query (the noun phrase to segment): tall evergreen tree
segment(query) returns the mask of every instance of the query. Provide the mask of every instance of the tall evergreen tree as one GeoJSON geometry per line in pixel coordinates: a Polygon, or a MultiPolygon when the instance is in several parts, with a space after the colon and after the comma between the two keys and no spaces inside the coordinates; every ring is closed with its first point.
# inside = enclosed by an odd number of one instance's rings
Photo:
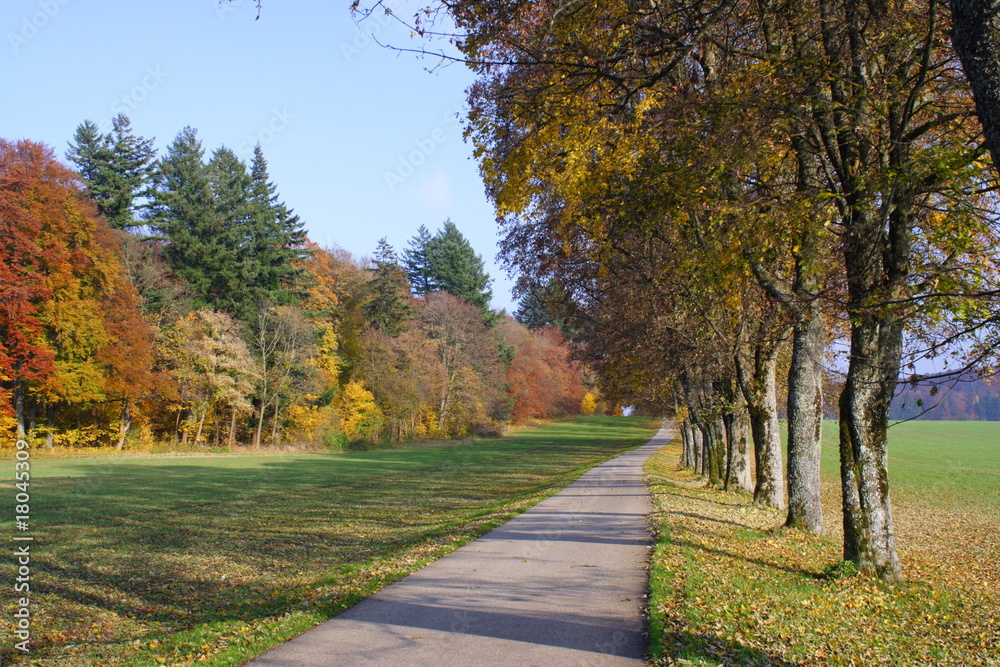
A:
{"type": "Polygon", "coordinates": [[[425,296],[435,288],[431,274],[427,253],[427,247],[432,238],[425,225],[421,225],[416,236],[409,241],[409,248],[403,251],[403,264],[408,276],[413,294],[420,296],[425,296]]]}
{"type": "Polygon", "coordinates": [[[156,154],[152,141],[134,135],[128,116],[120,114],[112,120],[112,132],[102,135],[94,123],[88,120],[78,127],[67,153],[67,158],[75,165],[88,187],[88,193],[98,210],[107,220],[111,226],[121,229],[129,229],[138,226],[137,200],[148,195],[156,154]]]}
{"type": "Polygon", "coordinates": [[[243,320],[249,317],[255,307],[258,295],[253,282],[247,280],[248,274],[256,272],[252,270],[253,257],[248,256],[247,248],[252,244],[256,210],[251,201],[252,179],[245,165],[232,150],[224,147],[215,150],[207,168],[211,185],[218,228],[221,235],[216,241],[217,254],[212,258],[211,271],[210,305],[228,312],[243,320]]]}
{"type": "Polygon", "coordinates": [[[275,185],[269,179],[267,163],[260,145],[255,146],[251,170],[250,200],[253,210],[245,254],[253,260],[246,263],[247,273],[244,278],[263,297],[272,303],[281,304],[296,302],[302,295],[305,277],[299,261],[310,255],[304,224],[296,214],[281,201],[275,185]]]}
{"type": "Polygon", "coordinates": [[[220,259],[231,255],[231,240],[227,236],[222,220],[217,211],[210,172],[204,161],[204,150],[194,128],[186,127],[177,136],[168,148],[166,154],[158,161],[151,198],[149,220],[153,230],[163,235],[167,242],[164,254],[177,275],[187,284],[197,305],[214,306],[220,285],[216,280],[217,266],[220,259]]]}
{"type": "Polygon", "coordinates": [[[384,236],[379,242],[370,270],[372,278],[368,285],[370,297],[365,306],[365,315],[370,327],[383,332],[392,337],[398,336],[406,331],[413,316],[412,298],[407,284],[406,273],[400,265],[396,253],[384,236]]]}
{"type": "Polygon", "coordinates": [[[435,289],[446,291],[475,305],[484,311],[489,308],[492,292],[489,288],[491,280],[484,270],[484,262],[451,220],[446,220],[442,229],[425,244],[428,271],[435,289]]]}

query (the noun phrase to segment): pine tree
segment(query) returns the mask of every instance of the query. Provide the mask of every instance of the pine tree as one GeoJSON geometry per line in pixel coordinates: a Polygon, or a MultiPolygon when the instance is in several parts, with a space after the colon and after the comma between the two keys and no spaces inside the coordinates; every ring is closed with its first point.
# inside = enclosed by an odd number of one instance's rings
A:
{"type": "Polygon", "coordinates": [[[148,195],[156,152],[152,141],[134,135],[128,117],[122,113],[112,120],[112,132],[102,135],[93,121],[85,121],[79,126],[67,153],[68,159],[74,163],[88,187],[88,195],[111,226],[121,229],[129,229],[138,226],[136,200],[148,195]]]}
{"type": "Polygon", "coordinates": [[[446,220],[442,229],[424,245],[427,260],[428,272],[436,289],[446,291],[475,305],[485,311],[489,308],[492,293],[489,287],[491,280],[484,270],[484,261],[475,252],[468,241],[450,220],[446,220]]]}
{"type": "Polygon", "coordinates": [[[406,331],[413,316],[412,300],[404,271],[392,246],[383,237],[379,242],[370,271],[372,278],[368,285],[370,297],[365,306],[365,316],[370,327],[393,337],[398,336],[406,331]]]}
{"type": "Polygon", "coordinates": [[[409,241],[409,248],[403,251],[403,265],[408,276],[413,294],[419,296],[425,296],[436,288],[430,273],[430,268],[427,255],[427,247],[432,238],[425,225],[421,225],[416,236],[409,241]]]}

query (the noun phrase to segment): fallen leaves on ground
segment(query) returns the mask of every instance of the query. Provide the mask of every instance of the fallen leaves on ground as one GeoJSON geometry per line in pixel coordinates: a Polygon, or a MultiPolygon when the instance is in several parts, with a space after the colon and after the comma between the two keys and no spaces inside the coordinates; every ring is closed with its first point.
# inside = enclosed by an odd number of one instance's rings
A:
{"type": "Polygon", "coordinates": [[[784,512],[752,505],[750,496],[709,489],[695,475],[679,466],[679,447],[674,445],[658,452],[647,466],[661,530],[651,572],[654,665],[948,665],[1000,667],[1000,544],[995,517],[938,509],[928,502],[896,502],[894,509],[899,550],[907,582],[891,586],[857,576],[847,576],[836,565],[840,558],[842,533],[838,485],[824,484],[824,519],[829,534],[822,538],[783,528],[784,512]]]}

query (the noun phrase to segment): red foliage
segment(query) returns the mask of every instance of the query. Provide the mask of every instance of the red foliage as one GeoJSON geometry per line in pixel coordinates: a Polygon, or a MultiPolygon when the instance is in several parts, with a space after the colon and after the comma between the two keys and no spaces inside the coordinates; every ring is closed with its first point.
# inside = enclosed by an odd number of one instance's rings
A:
{"type": "MultiPolygon", "coordinates": [[[[24,140],[14,143],[0,139],[0,237],[4,241],[0,246],[0,376],[6,389],[19,382],[45,380],[54,370],[54,353],[45,343],[35,304],[51,295],[42,275],[46,263],[53,258],[35,243],[41,232],[46,216],[59,215],[66,196],[75,190],[77,182],[75,175],[56,161],[52,150],[40,144],[24,140]]],[[[10,408],[5,402],[0,409],[9,414],[10,408]]]]}

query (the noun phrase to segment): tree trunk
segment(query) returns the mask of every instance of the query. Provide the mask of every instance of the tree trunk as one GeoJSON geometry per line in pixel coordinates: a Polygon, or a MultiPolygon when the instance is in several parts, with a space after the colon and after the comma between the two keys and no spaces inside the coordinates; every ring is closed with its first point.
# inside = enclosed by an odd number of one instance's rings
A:
{"type": "Polygon", "coordinates": [[[253,446],[256,448],[260,446],[262,428],[266,403],[262,395],[260,405],[257,416],[257,422],[254,433],[253,440],[253,446]]]}
{"type": "Polygon", "coordinates": [[[746,409],[746,402],[740,396],[738,403],[725,413],[723,418],[726,432],[727,444],[727,457],[724,489],[729,490],[736,488],[749,492],[753,492],[754,486],[750,472],[749,457],[749,416],[746,409]]]}
{"type": "Polygon", "coordinates": [[[231,409],[231,418],[229,434],[227,442],[227,446],[232,447],[235,445],[235,433],[237,417],[237,411],[235,405],[231,409]]]}
{"type": "Polygon", "coordinates": [[[200,416],[199,421],[198,427],[194,441],[196,447],[201,439],[203,431],[203,427],[207,410],[208,409],[203,409],[200,416]]]}
{"type": "Polygon", "coordinates": [[[822,534],[822,519],[820,473],[821,439],[823,416],[823,356],[825,348],[825,334],[821,311],[815,304],[809,304],[800,313],[794,331],[792,357],[788,381],[788,510],[786,526],[805,529],[818,535],[822,534]]]}
{"type": "Polygon", "coordinates": [[[45,439],[45,447],[48,449],[54,449],[55,414],[54,406],[50,404],[46,404],[46,419],[47,429],[45,439]]]}
{"type": "Polygon", "coordinates": [[[25,427],[24,385],[23,381],[14,380],[14,398],[16,422],[16,440],[25,440],[27,436],[27,431],[25,427]]]}
{"type": "Polygon", "coordinates": [[[682,457],[682,465],[688,467],[694,467],[694,448],[693,437],[691,432],[692,426],[689,420],[685,419],[680,425],[680,429],[682,437],[683,450],[682,457]]]}
{"type": "Polygon", "coordinates": [[[708,439],[710,443],[708,450],[708,472],[709,482],[713,485],[720,486],[724,483],[727,446],[725,438],[725,426],[721,417],[712,417],[706,424],[708,439]]]}
{"type": "Polygon", "coordinates": [[[271,436],[271,446],[276,445],[279,421],[280,397],[276,394],[273,410],[273,420],[271,436]]]}
{"type": "Polygon", "coordinates": [[[1000,174],[1000,3],[995,0],[950,0],[949,4],[952,11],[952,42],[971,87],[979,119],[984,130],[986,146],[991,154],[995,170],[1000,174]]]}
{"type": "Polygon", "coordinates": [[[891,511],[887,466],[887,433],[889,408],[897,381],[902,348],[903,327],[889,314],[869,312],[855,318],[851,339],[851,355],[846,382],[840,398],[840,444],[844,513],[844,559],[856,562],[860,573],[892,582],[902,580],[902,574],[896,551],[891,511]]]}
{"type": "Polygon", "coordinates": [[[780,509],[786,509],[785,484],[777,409],[776,386],[775,388],[778,345],[766,346],[759,343],[756,347],[752,378],[747,376],[745,370],[738,370],[741,387],[747,402],[753,439],[756,470],[756,482],[754,490],[754,502],[768,505],[780,509]]]}
{"type": "Polygon", "coordinates": [[[693,465],[693,471],[699,475],[704,475],[703,452],[702,433],[696,422],[693,421],[691,433],[692,437],[693,465]]]}
{"type": "Polygon", "coordinates": [[[123,398],[122,409],[120,418],[119,437],[115,448],[119,451],[123,450],[126,438],[130,430],[132,423],[132,418],[129,398],[123,398]]]}

